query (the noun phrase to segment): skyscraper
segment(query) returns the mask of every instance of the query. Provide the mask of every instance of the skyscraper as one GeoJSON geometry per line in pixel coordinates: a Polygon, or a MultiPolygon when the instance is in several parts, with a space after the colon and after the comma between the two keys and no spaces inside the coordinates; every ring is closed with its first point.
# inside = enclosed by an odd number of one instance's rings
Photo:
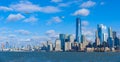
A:
{"type": "Polygon", "coordinates": [[[98,47],[100,45],[100,41],[98,35],[98,31],[96,31],[95,36],[95,47],[98,47]]]}
{"type": "Polygon", "coordinates": [[[87,42],[85,35],[81,35],[81,39],[82,47],[84,50],[88,44],[88,40],[87,42]]]}
{"type": "Polygon", "coordinates": [[[112,28],[110,26],[108,29],[108,40],[107,38],[108,46],[109,48],[113,48],[114,46],[114,41],[112,32],[112,28]]]}
{"type": "Polygon", "coordinates": [[[53,45],[51,41],[47,41],[47,51],[53,51],[53,45]]]}
{"type": "Polygon", "coordinates": [[[117,38],[117,34],[114,30],[113,33],[114,45],[116,47],[120,46],[119,43],[120,45],[120,41],[118,37],[117,38]]]}
{"type": "Polygon", "coordinates": [[[103,42],[106,42],[106,36],[104,32],[103,35],[103,42]]]}
{"type": "Polygon", "coordinates": [[[76,18],[76,42],[80,42],[81,32],[82,34],[81,27],[81,22],[80,18],[76,18]]]}
{"type": "Polygon", "coordinates": [[[108,37],[112,37],[113,39],[112,28],[110,26],[108,29],[108,37]]]}
{"type": "Polygon", "coordinates": [[[98,35],[99,40],[100,38],[100,44],[104,43],[103,42],[103,35],[102,24],[98,24],[100,25],[97,25],[98,35]]]}
{"type": "Polygon", "coordinates": [[[68,38],[68,39],[72,44],[74,41],[74,36],[73,35],[69,35],[68,38]]]}
{"type": "Polygon", "coordinates": [[[61,41],[58,39],[56,39],[55,44],[55,51],[62,51],[61,48],[61,41]]]}
{"type": "Polygon", "coordinates": [[[86,40],[85,35],[81,35],[81,43],[86,42],[86,40]]]}
{"type": "Polygon", "coordinates": [[[65,51],[70,51],[71,49],[71,42],[65,42],[65,51]]]}
{"type": "Polygon", "coordinates": [[[114,30],[113,32],[113,38],[116,38],[117,36],[117,34],[114,30]]]}
{"type": "Polygon", "coordinates": [[[65,43],[65,34],[61,34],[60,33],[59,38],[61,42],[61,49],[65,50],[64,49],[65,43]]]}
{"type": "Polygon", "coordinates": [[[9,48],[9,44],[10,43],[6,42],[6,46],[5,46],[7,50],[9,48]]]}

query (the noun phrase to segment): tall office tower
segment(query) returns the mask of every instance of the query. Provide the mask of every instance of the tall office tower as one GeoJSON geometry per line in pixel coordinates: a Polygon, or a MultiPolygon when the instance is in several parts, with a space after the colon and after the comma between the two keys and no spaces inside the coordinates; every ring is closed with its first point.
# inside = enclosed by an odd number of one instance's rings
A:
{"type": "Polygon", "coordinates": [[[114,46],[118,47],[119,45],[120,47],[119,43],[120,45],[120,41],[118,37],[117,38],[117,34],[114,30],[113,32],[113,36],[114,42],[114,46]]]}
{"type": "Polygon", "coordinates": [[[86,42],[86,40],[85,35],[81,35],[81,43],[86,42]]]}
{"type": "Polygon", "coordinates": [[[48,51],[53,51],[53,44],[49,44],[48,47],[48,51]]]}
{"type": "Polygon", "coordinates": [[[88,46],[88,41],[86,39],[85,35],[81,35],[81,41],[83,50],[85,47],[86,49],[87,44],[88,46]]]}
{"type": "Polygon", "coordinates": [[[68,38],[68,39],[72,44],[74,41],[74,36],[73,35],[69,35],[68,38]]]}
{"type": "Polygon", "coordinates": [[[108,29],[108,37],[114,38],[113,37],[112,28],[110,26],[108,29]]]}
{"type": "Polygon", "coordinates": [[[104,32],[103,35],[103,42],[106,42],[106,36],[104,32]]]}
{"type": "Polygon", "coordinates": [[[51,41],[47,41],[47,51],[53,51],[53,45],[51,41]]]}
{"type": "Polygon", "coordinates": [[[95,38],[99,37],[98,36],[98,29],[95,33],[95,38]]]}
{"type": "Polygon", "coordinates": [[[76,42],[80,42],[80,39],[82,31],[80,30],[82,30],[81,27],[81,22],[80,18],[77,18],[76,21],[76,42]]]}
{"type": "Polygon", "coordinates": [[[68,36],[70,35],[66,34],[65,35],[65,39],[68,39],[68,36]]]}
{"type": "Polygon", "coordinates": [[[71,42],[65,42],[65,51],[70,51],[72,46],[71,47],[71,42]]]}
{"type": "Polygon", "coordinates": [[[55,44],[55,51],[62,51],[61,48],[61,41],[58,39],[56,39],[55,44]]]}
{"type": "Polygon", "coordinates": [[[95,36],[95,47],[99,46],[100,45],[100,41],[98,35],[98,31],[96,31],[95,36]]]}
{"type": "Polygon", "coordinates": [[[114,41],[112,31],[111,27],[109,27],[108,30],[108,37],[107,41],[108,45],[109,48],[113,48],[114,46],[114,41]]]}
{"type": "Polygon", "coordinates": [[[114,30],[113,32],[113,38],[116,38],[117,36],[117,34],[114,30]]]}
{"type": "Polygon", "coordinates": [[[60,33],[59,38],[61,42],[61,47],[64,51],[65,39],[65,34],[61,34],[60,33]]]}
{"type": "Polygon", "coordinates": [[[104,25],[100,24],[98,25],[97,25],[98,37],[100,40],[100,44],[104,43],[103,42],[103,33],[102,26],[104,25]]]}
{"type": "Polygon", "coordinates": [[[9,47],[9,43],[7,41],[6,44],[5,48],[8,49],[9,47]]]}

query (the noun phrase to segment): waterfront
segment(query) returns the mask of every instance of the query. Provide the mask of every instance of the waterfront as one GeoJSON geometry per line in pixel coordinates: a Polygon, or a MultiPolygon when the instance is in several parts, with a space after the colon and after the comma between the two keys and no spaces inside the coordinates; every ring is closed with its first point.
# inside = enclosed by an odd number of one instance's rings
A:
{"type": "Polygon", "coordinates": [[[118,52],[0,52],[0,62],[120,62],[120,53],[118,52]]]}

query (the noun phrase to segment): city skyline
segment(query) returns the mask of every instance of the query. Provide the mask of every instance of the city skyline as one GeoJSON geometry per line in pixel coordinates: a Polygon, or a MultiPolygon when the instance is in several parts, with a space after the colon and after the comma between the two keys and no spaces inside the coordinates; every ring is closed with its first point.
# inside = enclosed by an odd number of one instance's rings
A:
{"type": "MultiPolygon", "coordinates": [[[[59,34],[59,38],[57,38],[56,37],[55,42],[50,42],[53,40],[47,40],[46,43],[41,43],[41,46],[40,43],[39,43],[35,45],[27,44],[23,46],[19,45],[19,47],[15,45],[10,45],[9,42],[4,43],[6,44],[2,43],[1,46],[0,52],[1,51],[7,51],[12,52],[10,51],[23,52],[28,51],[28,52],[32,51],[31,52],[37,51],[42,52],[119,52],[120,50],[120,39],[117,35],[117,32],[116,31],[112,31],[112,28],[111,27],[107,28],[108,30],[107,35],[109,36],[106,36],[104,30],[102,26],[103,26],[103,24],[99,24],[97,25],[97,29],[95,33],[95,39],[93,43],[88,40],[87,39],[85,35],[81,33],[82,29],[80,28],[83,27],[79,24],[81,24],[81,21],[79,17],[77,17],[76,20],[76,37],[72,36],[74,35],[68,34],[59,34]]],[[[34,41],[32,38],[31,41],[34,41]]]]}
{"type": "Polygon", "coordinates": [[[14,41],[13,44],[20,43],[21,41],[30,43],[31,45],[31,39],[36,40],[37,40],[35,44],[39,43],[38,42],[38,41],[42,41],[42,42],[47,40],[54,39],[58,38],[58,35],[62,33],[65,34],[71,34],[75,35],[76,17],[75,15],[79,15],[82,21],[82,25],[83,33],[84,34],[88,37],[86,38],[93,41],[95,36],[95,31],[98,23],[99,24],[103,24],[103,28],[107,30],[106,28],[108,27],[112,27],[113,31],[117,31],[118,35],[120,33],[118,29],[119,29],[119,22],[118,24],[119,18],[119,13],[120,9],[118,7],[117,9],[117,2],[119,4],[118,2],[112,1],[114,2],[110,2],[107,0],[101,0],[97,1],[91,0],[76,0],[72,1],[70,0],[66,1],[60,0],[46,0],[42,1],[24,0],[12,0],[14,1],[6,0],[2,0],[0,4],[0,39],[1,43],[4,42],[8,41],[10,42],[14,41]],[[111,9],[111,6],[115,6],[113,7],[111,9]],[[6,2],[7,1],[9,2],[6,2]]]}

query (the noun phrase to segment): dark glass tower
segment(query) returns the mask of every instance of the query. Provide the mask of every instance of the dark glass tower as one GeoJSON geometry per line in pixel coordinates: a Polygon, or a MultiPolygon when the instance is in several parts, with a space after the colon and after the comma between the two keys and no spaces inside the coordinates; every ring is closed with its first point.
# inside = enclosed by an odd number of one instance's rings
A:
{"type": "Polygon", "coordinates": [[[112,28],[110,26],[108,29],[108,40],[107,38],[108,46],[109,48],[113,48],[114,46],[114,41],[113,37],[112,28]]]}
{"type": "Polygon", "coordinates": [[[82,32],[81,29],[81,22],[80,18],[76,18],[76,42],[80,42],[81,32],[82,32]]]}
{"type": "Polygon", "coordinates": [[[65,47],[64,43],[65,45],[65,34],[61,34],[60,33],[59,38],[61,41],[61,47],[64,51],[64,45],[65,47]]]}
{"type": "Polygon", "coordinates": [[[100,44],[104,43],[103,42],[103,33],[102,24],[98,24],[100,25],[97,25],[98,37],[100,40],[100,44]]]}

